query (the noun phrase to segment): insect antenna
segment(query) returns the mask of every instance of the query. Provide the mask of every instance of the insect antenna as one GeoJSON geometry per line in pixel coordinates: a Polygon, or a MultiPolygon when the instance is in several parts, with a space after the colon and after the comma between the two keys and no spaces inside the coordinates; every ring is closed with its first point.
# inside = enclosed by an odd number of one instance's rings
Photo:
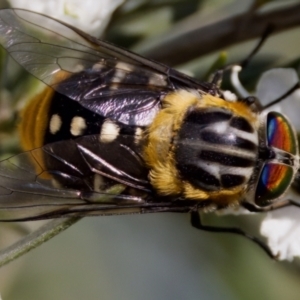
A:
{"type": "Polygon", "coordinates": [[[248,55],[239,65],[243,68],[247,67],[250,62],[253,58],[259,51],[262,47],[266,40],[267,40],[274,30],[274,28],[270,23],[266,28],[257,44],[254,48],[248,55]]]}
{"type": "Polygon", "coordinates": [[[300,83],[298,82],[293,86],[286,92],[281,96],[274,100],[262,107],[262,110],[266,109],[278,103],[290,95],[299,88],[300,88],[300,83]]]}
{"type": "Polygon", "coordinates": [[[238,69],[239,71],[247,66],[252,59],[257,53],[261,48],[266,40],[270,36],[274,29],[272,25],[268,25],[264,32],[263,33],[259,41],[252,51],[248,54],[246,58],[239,63],[231,64],[227,65],[222,68],[217,70],[212,76],[212,78],[211,83],[216,85],[216,86],[220,87],[223,78],[224,72],[228,71],[232,72],[235,67],[236,67],[240,68],[238,69]]]}

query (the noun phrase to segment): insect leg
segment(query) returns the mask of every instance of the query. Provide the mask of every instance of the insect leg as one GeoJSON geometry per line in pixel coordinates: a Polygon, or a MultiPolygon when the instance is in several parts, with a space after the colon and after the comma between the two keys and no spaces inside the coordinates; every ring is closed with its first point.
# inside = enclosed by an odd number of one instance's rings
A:
{"type": "Polygon", "coordinates": [[[245,232],[239,228],[232,227],[228,228],[224,227],[219,227],[213,226],[203,225],[201,221],[201,217],[198,211],[192,211],[191,214],[191,222],[192,226],[198,229],[211,232],[227,233],[231,233],[240,235],[250,240],[255,243],[264,250],[267,255],[271,258],[273,259],[277,259],[278,255],[274,255],[269,247],[263,242],[254,236],[251,235],[245,232]]]}
{"type": "Polygon", "coordinates": [[[220,69],[213,73],[211,83],[219,87],[220,87],[223,79],[224,73],[224,71],[227,69],[225,68],[221,69],[220,69]]]}

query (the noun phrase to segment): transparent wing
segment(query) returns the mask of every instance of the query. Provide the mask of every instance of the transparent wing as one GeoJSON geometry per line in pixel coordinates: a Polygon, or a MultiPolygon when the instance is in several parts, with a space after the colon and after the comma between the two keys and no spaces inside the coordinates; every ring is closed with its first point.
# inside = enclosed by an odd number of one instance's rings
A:
{"type": "MultiPolygon", "coordinates": [[[[29,72],[49,85],[53,85],[62,78],[55,78],[56,74],[61,71],[66,72],[69,76],[74,73],[93,67],[95,63],[99,64],[94,68],[108,66],[114,67],[117,61],[125,63],[120,68],[125,74],[128,69],[135,66],[145,66],[141,69],[147,70],[147,65],[143,64],[149,60],[147,60],[114,46],[96,39],[73,27],[50,18],[33,12],[19,9],[5,9],[0,11],[0,26],[1,44],[13,57],[19,63],[29,72]]],[[[157,70],[157,71],[167,75],[167,68],[161,65],[153,64],[157,68],[148,67],[149,72],[157,70]]],[[[166,78],[161,76],[157,82],[158,84],[166,78]]]]}
{"type": "Polygon", "coordinates": [[[22,221],[74,216],[79,217],[94,215],[127,214],[136,213],[171,212],[188,212],[194,207],[195,201],[185,201],[173,199],[159,198],[152,190],[148,180],[148,171],[139,155],[139,152],[132,136],[128,135],[120,135],[114,142],[106,143],[101,143],[97,134],[88,136],[83,136],[73,140],[66,140],[48,144],[40,148],[18,154],[0,162],[0,221],[22,221]]]}
{"type": "Polygon", "coordinates": [[[21,220],[60,217],[67,215],[77,215],[123,213],[127,210],[131,212],[140,212],[140,206],[146,205],[145,196],[150,196],[150,192],[147,188],[148,180],[142,180],[141,161],[126,144],[126,136],[122,138],[125,142],[117,143],[106,148],[105,144],[95,143],[96,136],[87,136],[74,140],[63,141],[47,145],[41,148],[19,154],[0,162],[0,221],[21,220]],[[116,154],[112,156],[111,150],[119,145],[116,154]],[[130,192],[129,188],[137,190],[134,197],[130,192]],[[123,163],[119,164],[122,158],[123,163]]]}
{"type": "MultiPolygon", "coordinates": [[[[162,64],[148,60],[140,56],[97,39],[71,26],[42,15],[33,12],[17,9],[6,9],[0,11],[0,43],[19,64],[36,77],[59,92],[76,101],[80,102],[83,106],[104,116],[110,116],[114,114],[114,110],[119,107],[122,100],[122,112],[126,114],[147,113],[156,112],[162,95],[179,87],[192,88],[208,91],[212,88],[210,84],[199,83],[193,79],[162,64]]],[[[127,123],[131,121],[121,116],[120,121],[127,123]]]]}

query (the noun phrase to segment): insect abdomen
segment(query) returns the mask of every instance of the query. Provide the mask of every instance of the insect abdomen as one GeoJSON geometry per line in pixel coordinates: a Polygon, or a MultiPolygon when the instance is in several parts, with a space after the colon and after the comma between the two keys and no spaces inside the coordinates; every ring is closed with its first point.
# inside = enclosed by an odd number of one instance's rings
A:
{"type": "Polygon", "coordinates": [[[94,191],[101,191],[106,189],[117,182],[138,189],[143,189],[149,186],[147,178],[147,169],[139,156],[140,148],[140,139],[143,129],[137,126],[129,126],[116,121],[112,118],[108,118],[93,112],[82,106],[77,102],[48,88],[44,92],[35,97],[24,110],[20,126],[21,139],[24,150],[40,149],[41,163],[44,170],[42,178],[55,179],[55,185],[65,188],[94,191]]]}

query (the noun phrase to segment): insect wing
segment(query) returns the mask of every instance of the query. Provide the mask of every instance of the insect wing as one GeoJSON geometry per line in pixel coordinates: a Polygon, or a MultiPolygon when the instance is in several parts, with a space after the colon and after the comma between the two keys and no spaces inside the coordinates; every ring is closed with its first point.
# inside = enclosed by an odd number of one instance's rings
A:
{"type": "Polygon", "coordinates": [[[13,58],[30,73],[60,93],[78,102],[83,106],[101,115],[115,119],[129,125],[148,125],[158,110],[163,95],[177,88],[194,88],[206,91],[211,90],[211,85],[198,82],[191,78],[173,69],[97,39],[71,26],[42,15],[25,10],[15,9],[0,10],[0,42],[13,58]],[[136,115],[134,119],[131,119],[132,115],[136,115]]]}
{"type": "MultiPolygon", "coordinates": [[[[108,117],[114,116],[118,121],[117,112],[120,100],[122,103],[122,113],[128,119],[127,115],[136,113],[141,110],[158,110],[158,102],[162,92],[170,89],[167,85],[167,76],[153,71],[127,56],[127,52],[99,41],[87,35],[76,29],[79,33],[75,32],[73,28],[50,18],[32,12],[20,10],[1,10],[0,15],[0,34],[2,38],[1,43],[14,59],[30,73],[59,92],[80,103],[85,107],[101,115],[108,117]],[[153,87],[149,89],[147,84],[150,79],[153,87]]],[[[120,120],[124,121],[125,117],[121,115],[120,120]]]]}
{"type": "MultiPolygon", "coordinates": [[[[46,145],[41,148],[25,152],[0,162],[0,221],[27,220],[61,217],[67,215],[85,216],[92,213],[98,215],[111,213],[140,212],[140,206],[146,203],[141,197],[133,196],[125,192],[127,186],[146,188],[148,182],[141,179],[140,166],[140,161],[124,143],[119,143],[119,152],[118,157],[114,156],[111,162],[107,158],[111,151],[100,143],[94,143],[96,136],[85,136],[75,140],[62,141],[46,145]],[[111,179],[111,183],[104,191],[92,185],[96,176],[101,176],[100,173],[111,179]],[[118,162],[118,158],[123,157],[124,164],[118,169],[113,162],[118,162]],[[82,158],[78,164],[78,154],[82,158]],[[66,148],[65,155],[61,152],[66,148]],[[50,161],[51,169],[47,166],[50,161]],[[58,154],[57,149],[62,150],[58,154]],[[77,153],[73,150],[76,148],[77,153]],[[91,180],[91,184],[87,181],[91,180]]],[[[127,137],[122,135],[123,140],[127,137]]]]}

